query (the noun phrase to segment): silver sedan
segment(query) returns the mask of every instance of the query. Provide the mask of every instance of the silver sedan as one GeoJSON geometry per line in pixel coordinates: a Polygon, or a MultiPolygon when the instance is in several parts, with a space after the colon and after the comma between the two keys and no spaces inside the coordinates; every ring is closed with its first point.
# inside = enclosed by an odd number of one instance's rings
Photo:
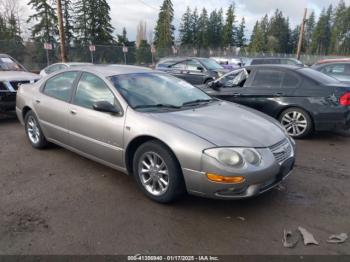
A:
{"type": "Polygon", "coordinates": [[[24,126],[29,141],[34,148],[44,148],[50,142],[59,145],[86,157],[123,172],[134,176],[140,188],[149,198],[162,203],[172,201],[186,192],[205,197],[225,199],[233,199],[251,197],[267,191],[280,183],[292,170],[295,158],[295,144],[277,121],[263,114],[236,104],[215,99],[184,81],[160,72],[138,67],[124,66],[91,66],[83,68],[61,71],[47,77],[34,84],[22,85],[18,92],[16,109],[18,117],[24,126]]]}

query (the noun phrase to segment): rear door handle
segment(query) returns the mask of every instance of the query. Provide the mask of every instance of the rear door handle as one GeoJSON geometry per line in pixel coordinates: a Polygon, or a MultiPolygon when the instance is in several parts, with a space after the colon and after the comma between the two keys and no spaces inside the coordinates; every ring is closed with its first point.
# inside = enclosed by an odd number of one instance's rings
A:
{"type": "Polygon", "coordinates": [[[233,96],[240,96],[242,94],[238,93],[233,93],[233,96]]]}
{"type": "Polygon", "coordinates": [[[279,92],[273,94],[276,96],[283,96],[283,93],[279,92]]]}
{"type": "Polygon", "coordinates": [[[40,102],[40,100],[35,100],[35,101],[38,105],[40,102]]]}
{"type": "Polygon", "coordinates": [[[77,111],[75,110],[70,110],[70,112],[72,115],[76,115],[77,113],[77,111]]]}

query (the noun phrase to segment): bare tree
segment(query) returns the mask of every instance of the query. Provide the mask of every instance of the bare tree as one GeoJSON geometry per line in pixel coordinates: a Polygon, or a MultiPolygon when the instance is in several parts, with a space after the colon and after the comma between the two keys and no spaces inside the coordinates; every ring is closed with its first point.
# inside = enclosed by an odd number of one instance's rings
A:
{"type": "Polygon", "coordinates": [[[137,47],[139,47],[141,41],[143,40],[147,40],[147,23],[144,21],[140,21],[137,27],[136,44],[137,47]]]}

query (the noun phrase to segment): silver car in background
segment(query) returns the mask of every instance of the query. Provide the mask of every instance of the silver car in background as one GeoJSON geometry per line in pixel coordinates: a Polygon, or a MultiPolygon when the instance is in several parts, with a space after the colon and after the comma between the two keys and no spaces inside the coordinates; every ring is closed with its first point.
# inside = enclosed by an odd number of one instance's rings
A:
{"type": "Polygon", "coordinates": [[[292,170],[295,158],[295,143],[285,132],[278,122],[267,116],[239,105],[211,98],[202,91],[184,81],[164,73],[133,66],[92,66],[84,68],[74,69],[59,72],[43,79],[37,83],[20,87],[17,97],[17,114],[33,147],[42,149],[49,142],[57,144],[86,157],[128,174],[133,175],[142,191],[151,199],[163,203],[172,201],[185,192],[209,198],[232,199],[251,197],[267,191],[281,182],[292,170]]]}
{"type": "Polygon", "coordinates": [[[52,64],[46,67],[40,71],[40,75],[44,77],[58,71],[70,68],[78,67],[82,67],[93,65],[92,63],[74,62],[68,62],[64,63],[58,63],[52,64]]]}

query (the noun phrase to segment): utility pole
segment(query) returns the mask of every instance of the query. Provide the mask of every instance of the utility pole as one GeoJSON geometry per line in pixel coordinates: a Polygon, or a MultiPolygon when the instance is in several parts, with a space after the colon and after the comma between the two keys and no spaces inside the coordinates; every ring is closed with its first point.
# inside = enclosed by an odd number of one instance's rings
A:
{"type": "Polygon", "coordinates": [[[65,45],[65,35],[64,31],[63,22],[62,7],[61,0],[57,0],[57,5],[58,23],[59,27],[60,43],[60,50],[61,62],[67,62],[67,59],[65,45]]]}
{"type": "Polygon", "coordinates": [[[298,61],[300,59],[301,51],[303,43],[304,33],[305,26],[307,13],[307,8],[305,8],[303,19],[301,25],[299,38],[297,52],[297,57],[298,61]]]}

